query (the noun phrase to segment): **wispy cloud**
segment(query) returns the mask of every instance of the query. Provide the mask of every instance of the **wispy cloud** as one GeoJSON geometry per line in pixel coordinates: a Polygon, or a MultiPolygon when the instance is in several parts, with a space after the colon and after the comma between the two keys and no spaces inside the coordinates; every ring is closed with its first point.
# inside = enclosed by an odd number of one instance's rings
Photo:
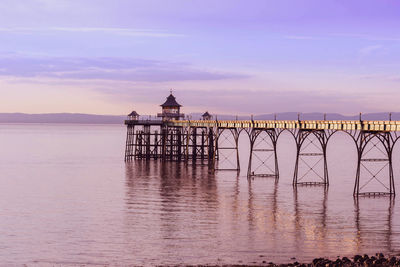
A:
{"type": "Polygon", "coordinates": [[[342,33],[338,33],[340,34],[312,35],[287,35],[283,36],[284,39],[297,40],[327,40],[340,38],[351,39],[357,39],[373,41],[390,41],[399,42],[400,40],[400,35],[399,37],[393,36],[382,36],[368,35],[362,34],[342,33]]]}
{"type": "Polygon", "coordinates": [[[38,28],[23,27],[11,28],[6,28],[2,27],[4,28],[0,28],[0,32],[6,33],[19,34],[35,34],[68,33],[98,33],[119,35],[128,36],[153,37],[180,37],[184,36],[183,34],[171,33],[166,31],[151,29],[137,29],[127,28],[93,27],[60,27],[38,28]]]}
{"type": "Polygon", "coordinates": [[[367,74],[359,76],[360,79],[365,80],[372,80],[383,81],[396,82],[400,82],[400,75],[386,74],[376,73],[378,74],[367,74]]]}
{"type": "Polygon", "coordinates": [[[283,37],[286,39],[297,40],[317,40],[326,39],[326,36],[325,38],[320,36],[311,36],[295,35],[288,35],[283,37]]]}
{"type": "Polygon", "coordinates": [[[239,79],[248,77],[247,75],[199,69],[187,63],[151,60],[128,58],[120,58],[110,57],[92,58],[70,57],[26,57],[17,55],[7,55],[0,58],[0,76],[6,76],[32,78],[33,77],[41,77],[65,79],[76,79],[81,80],[90,79],[128,81],[161,82],[169,81],[208,80],[239,79]]]}
{"type": "Polygon", "coordinates": [[[367,46],[360,49],[359,52],[362,55],[369,55],[373,53],[382,49],[384,47],[381,45],[369,45],[371,46],[367,46]]]}
{"type": "Polygon", "coordinates": [[[358,39],[374,41],[393,41],[397,42],[400,41],[400,35],[398,36],[383,36],[373,35],[349,33],[341,33],[337,34],[330,34],[330,36],[335,37],[342,37],[347,38],[358,39]]]}

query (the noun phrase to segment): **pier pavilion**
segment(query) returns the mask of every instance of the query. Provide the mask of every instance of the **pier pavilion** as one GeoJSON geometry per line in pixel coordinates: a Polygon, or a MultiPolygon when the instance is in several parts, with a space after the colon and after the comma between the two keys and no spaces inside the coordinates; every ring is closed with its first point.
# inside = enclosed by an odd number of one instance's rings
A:
{"type": "Polygon", "coordinates": [[[162,118],[163,121],[178,120],[182,118],[184,118],[184,114],[180,114],[180,108],[183,106],[177,103],[175,96],[174,97],[172,93],[172,89],[170,94],[162,105],[160,105],[162,108],[162,112],[157,114],[157,117],[162,118]]]}
{"type": "Polygon", "coordinates": [[[277,142],[281,134],[286,131],[293,136],[296,146],[296,158],[292,182],[294,186],[303,185],[318,185],[329,186],[329,180],[327,158],[327,145],[332,136],[338,132],[344,132],[352,138],[357,149],[357,170],[355,176],[353,195],[360,196],[395,195],[393,164],[393,149],[400,136],[400,121],[365,121],[361,119],[352,121],[348,120],[289,120],[212,120],[211,116],[207,111],[201,120],[185,120],[184,115],[180,113],[181,106],[171,92],[166,101],[161,106],[163,111],[158,114],[158,120],[140,120],[137,113],[130,114],[125,122],[127,126],[127,133],[125,155],[125,161],[140,160],[151,160],[197,162],[208,165],[211,170],[231,170],[240,171],[239,152],[239,135],[244,134],[249,137],[250,145],[249,162],[247,172],[247,178],[262,177],[270,177],[279,180],[279,169],[277,153],[277,142]],[[382,190],[376,191],[365,191],[366,185],[375,180],[382,184],[382,190]],[[234,163],[228,168],[221,168],[219,162],[226,159],[234,163]],[[234,157],[229,159],[220,155],[222,151],[231,151],[234,157]],[[385,181],[378,180],[377,175],[385,172],[385,181]],[[306,175],[311,173],[317,180],[308,181],[306,175]],[[266,167],[263,172],[258,171],[261,164],[266,167]],[[323,165],[321,169],[316,168],[317,164],[323,165]],[[258,166],[253,165],[258,158],[258,166]],[[306,174],[299,172],[300,167],[306,174]],[[369,177],[363,177],[366,172],[369,177]],[[221,142],[228,139],[230,142],[221,142]]]}

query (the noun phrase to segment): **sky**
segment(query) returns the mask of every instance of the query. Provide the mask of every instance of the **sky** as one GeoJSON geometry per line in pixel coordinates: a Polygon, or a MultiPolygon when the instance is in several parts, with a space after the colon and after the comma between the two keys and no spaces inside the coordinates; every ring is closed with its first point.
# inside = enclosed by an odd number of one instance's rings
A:
{"type": "Polygon", "coordinates": [[[156,0],[0,0],[0,112],[50,113],[61,112],[126,115],[135,109],[139,114],[156,114],[172,88],[185,113],[203,112],[245,115],[285,112],[336,112],[344,114],[399,111],[400,87],[400,0],[156,0]]]}

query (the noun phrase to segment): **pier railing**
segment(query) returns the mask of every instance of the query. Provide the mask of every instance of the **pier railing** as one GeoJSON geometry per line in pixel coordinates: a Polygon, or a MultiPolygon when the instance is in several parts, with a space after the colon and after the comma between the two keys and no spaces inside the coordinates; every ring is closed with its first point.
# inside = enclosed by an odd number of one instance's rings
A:
{"type": "Polygon", "coordinates": [[[400,121],[361,121],[339,120],[303,120],[301,121],[293,120],[223,120],[219,121],[215,120],[210,121],[196,120],[175,120],[170,122],[170,125],[175,126],[198,127],[214,127],[253,128],[262,128],[266,129],[270,128],[289,129],[330,130],[353,130],[376,131],[400,131],[400,121]]]}
{"type": "Polygon", "coordinates": [[[125,120],[125,125],[162,125],[163,123],[163,121],[159,119],[143,119],[141,120],[125,120]]]}

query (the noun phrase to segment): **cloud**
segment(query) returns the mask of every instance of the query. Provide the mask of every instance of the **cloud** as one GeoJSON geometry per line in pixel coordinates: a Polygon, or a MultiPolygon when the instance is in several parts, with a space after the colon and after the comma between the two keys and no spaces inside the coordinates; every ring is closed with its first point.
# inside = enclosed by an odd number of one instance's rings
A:
{"type": "Polygon", "coordinates": [[[384,81],[395,82],[399,82],[400,80],[400,75],[392,74],[385,74],[377,73],[375,74],[367,74],[359,76],[360,79],[365,80],[369,80],[384,81]]]}
{"type": "Polygon", "coordinates": [[[367,46],[362,48],[362,49],[359,50],[359,53],[363,55],[369,55],[373,53],[382,49],[384,47],[381,45],[370,45],[372,46],[367,46]]]}
{"type": "Polygon", "coordinates": [[[399,42],[400,40],[400,36],[398,37],[394,36],[390,37],[380,36],[371,35],[355,34],[351,33],[345,34],[346,33],[341,33],[339,34],[333,34],[311,35],[287,35],[283,36],[284,39],[295,40],[331,40],[340,38],[351,39],[356,39],[372,41],[386,41],[399,42]]]}
{"type": "Polygon", "coordinates": [[[0,32],[6,33],[19,34],[44,34],[67,33],[98,33],[119,35],[126,36],[149,37],[180,37],[185,36],[182,34],[170,33],[165,31],[150,29],[143,29],[123,28],[101,27],[60,27],[38,28],[22,27],[12,28],[8,28],[4,27],[0,28],[0,32]]]}
{"type": "Polygon", "coordinates": [[[316,40],[327,39],[322,37],[316,36],[310,36],[294,35],[287,35],[289,36],[284,36],[285,39],[296,40],[316,40]]]}
{"type": "Polygon", "coordinates": [[[225,84],[220,83],[216,86],[208,86],[204,83],[200,84],[188,82],[187,83],[177,84],[172,83],[164,86],[157,86],[138,84],[119,84],[111,88],[106,85],[100,85],[96,86],[95,91],[100,92],[119,103],[125,102],[134,105],[145,103],[154,107],[161,103],[168,92],[167,88],[174,88],[174,93],[177,98],[178,102],[184,106],[184,112],[199,112],[207,110],[214,113],[239,114],[261,114],[279,112],[332,112],[353,113],[362,110],[368,110],[367,105],[368,96],[361,96],[357,93],[347,92],[317,91],[302,89],[304,90],[281,90],[273,88],[266,83],[262,88],[254,89],[250,86],[245,84],[239,88],[231,88],[235,86],[229,86],[229,82],[225,84]]]}
{"type": "Polygon", "coordinates": [[[328,112],[341,110],[345,112],[360,110],[362,104],[358,102],[359,98],[355,95],[344,93],[338,93],[320,92],[304,90],[299,91],[291,90],[276,90],[272,89],[256,90],[237,90],[233,91],[220,89],[222,90],[214,90],[208,94],[201,91],[200,90],[182,93],[189,100],[185,101],[187,106],[193,106],[201,104],[207,106],[209,110],[217,108],[222,104],[224,109],[230,113],[239,111],[243,113],[252,114],[260,114],[265,113],[294,111],[295,112],[313,112],[315,111],[328,112]],[[240,107],[238,109],[238,103],[240,103],[240,107]]]}
{"type": "Polygon", "coordinates": [[[238,79],[245,78],[248,76],[241,74],[220,72],[198,69],[187,63],[163,61],[128,58],[105,57],[95,58],[69,57],[29,57],[17,55],[7,55],[0,58],[0,76],[5,76],[31,78],[56,78],[60,79],[95,80],[93,79],[102,80],[132,81],[151,82],[184,81],[238,79]]]}
{"type": "Polygon", "coordinates": [[[374,41],[394,41],[396,42],[400,41],[400,35],[399,37],[395,36],[388,37],[386,36],[368,35],[364,34],[353,34],[349,33],[351,34],[330,34],[333,36],[344,37],[358,39],[374,41]]]}
{"type": "Polygon", "coordinates": [[[372,41],[383,41],[399,42],[400,40],[400,36],[398,35],[389,36],[369,35],[365,34],[345,33],[336,33],[332,34],[327,35],[332,38],[336,38],[338,37],[352,39],[356,39],[372,41]]]}

